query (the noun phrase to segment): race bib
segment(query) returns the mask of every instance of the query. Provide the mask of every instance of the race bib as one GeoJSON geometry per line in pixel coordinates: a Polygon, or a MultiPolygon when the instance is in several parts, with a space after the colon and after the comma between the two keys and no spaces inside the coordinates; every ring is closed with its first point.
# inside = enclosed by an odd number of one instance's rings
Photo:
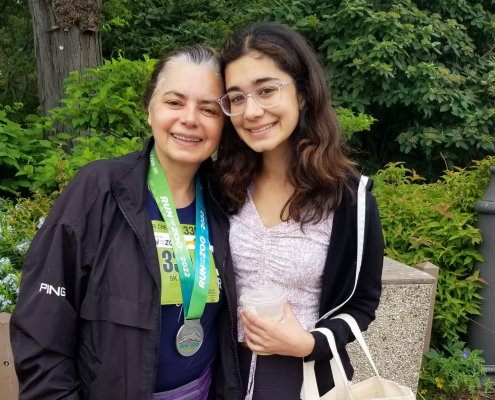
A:
{"type": "MultiPolygon", "coordinates": [[[[183,304],[182,292],[179,274],[171,241],[164,221],[152,221],[160,266],[161,282],[161,305],[179,304],[183,304]]],[[[221,283],[216,270],[213,255],[213,247],[210,243],[210,279],[207,299],[207,303],[215,303],[219,301],[219,286],[221,289],[221,283]]],[[[195,225],[181,224],[182,230],[187,247],[193,261],[195,257],[195,225]]]]}

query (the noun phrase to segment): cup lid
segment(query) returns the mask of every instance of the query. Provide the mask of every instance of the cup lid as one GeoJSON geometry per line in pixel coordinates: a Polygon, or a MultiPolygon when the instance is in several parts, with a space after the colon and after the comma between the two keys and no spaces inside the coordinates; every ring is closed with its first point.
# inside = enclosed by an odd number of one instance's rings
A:
{"type": "Polygon", "coordinates": [[[283,303],[287,298],[287,296],[284,289],[278,286],[272,285],[267,285],[256,288],[248,290],[240,296],[240,302],[244,305],[250,305],[254,306],[259,305],[266,305],[276,303],[283,303]]]}

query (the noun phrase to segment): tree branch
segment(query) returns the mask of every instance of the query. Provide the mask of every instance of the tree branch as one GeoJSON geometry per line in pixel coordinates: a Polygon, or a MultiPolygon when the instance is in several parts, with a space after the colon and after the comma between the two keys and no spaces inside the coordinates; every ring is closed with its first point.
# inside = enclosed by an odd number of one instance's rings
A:
{"type": "Polygon", "coordinates": [[[495,44],[491,49],[482,56],[483,58],[493,51],[495,48],[495,44]]]}

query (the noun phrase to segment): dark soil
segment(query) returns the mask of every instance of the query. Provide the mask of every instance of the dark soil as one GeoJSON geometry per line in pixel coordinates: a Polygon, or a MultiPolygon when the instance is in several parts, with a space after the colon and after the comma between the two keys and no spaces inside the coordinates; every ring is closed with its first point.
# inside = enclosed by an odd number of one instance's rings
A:
{"type": "MultiPolygon", "coordinates": [[[[493,390],[493,389],[487,393],[481,392],[477,395],[480,396],[475,400],[495,400],[495,394],[493,390]]],[[[467,394],[461,394],[451,397],[450,400],[472,400],[472,398],[469,394],[465,393],[467,394]]]]}

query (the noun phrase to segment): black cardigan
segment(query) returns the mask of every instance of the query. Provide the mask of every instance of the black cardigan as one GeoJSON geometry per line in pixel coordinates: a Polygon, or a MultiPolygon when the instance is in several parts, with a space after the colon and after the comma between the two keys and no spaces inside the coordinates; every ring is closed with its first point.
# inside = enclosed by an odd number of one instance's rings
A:
{"type": "MultiPolygon", "coordinates": [[[[354,317],[363,332],[375,318],[375,311],[378,306],[381,293],[381,279],[384,251],[383,235],[376,200],[371,193],[372,181],[367,182],[365,194],[364,243],[362,263],[358,279],[355,286],[357,253],[358,219],[358,194],[359,179],[349,176],[349,183],[355,195],[346,190],[339,208],[335,212],[327,258],[325,263],[319,313],[320,318],[337,307],[342,306],[318,322],[316,326],[330,329],[335,337],[337,345],[349,379],[353,376],[353,370],[344,346],[355,339],[347,324],[341,319],[331,320],[332,317],[340,313],[347,313],[354,317]]],[[[216,373],[216,399],[223,400],[241,399],[242,391],[240,375],[237,358],[237,298],[232,259],[228,246],[225,250],[224,282],[227,290],[227,305],[219,317],[220,351],[216,373]]],[[[326,394],[334,385],[329,364],[332,354],[325,336],[318,332],[313,332],[315,339],[315,346],[313,352],[304,361],[315,361],[315,369],[320,395],[326,394]]],[[[217,220],[227,224],[226,218],[218,216],[217,220]]]]}

